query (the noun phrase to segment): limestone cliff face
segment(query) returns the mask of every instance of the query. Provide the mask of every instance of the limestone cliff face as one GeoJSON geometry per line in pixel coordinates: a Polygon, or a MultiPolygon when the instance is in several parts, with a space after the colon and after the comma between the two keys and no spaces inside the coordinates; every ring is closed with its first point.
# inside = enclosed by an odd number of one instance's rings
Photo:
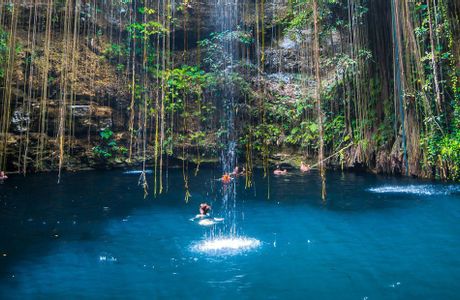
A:
{"type": "MultiPolygon", "coordinates": [[[[78,1],[78,29],[65,36],[62,19],[65,12],[61,1],[54,8],[50,41],[49,58],[45,60],[45,47],[46,1],[36,1],[39,25],[35,32],[31,29],[30,22],[34,6],[29,1],[22,1],[17,11],[18,23],[15,36],[18,49],[15,59],[11,83],[11,111],[10,134],[7,140],[8,170],[22,170],[25,160],[30,162],[28,167],[34,169],[33,161],[37,155],[39,139],[46,142],[44,149],[45,169],[56,169],[58,157],[57,136],[63,93],[66,93],[66,169],[80,169],[88,167],[104,167],[111,164],[124,165],[125,158],[103,162],[99,161],[92,151],[93,147],[101,144],[100,131],[109,127],[114,133],[114,140],[121,146],[127,146],[130,138],[129,126],[133,63],[128,33],[126,29],[130,22],[129,6],[122,1],[97,1],[97,8],[93,5],[94,1],[78,1]],[[42,101],[46,102],[46,115],[45,130],[39,128],[42,101]],[[42,94],[46,82],[46,95],[42,94]]],[[[281,22],[290,12],[289,0],[264,1],[263,16],[264,34],[263,60],[257,73],[246,75],[246,80],[258,99],[274,100],[284,99],[286,107],[291,110],[296,110],[296,100],[312,97],[316,84],[311,75],[300,82],[296,79],[300,73],[313,74],[311,53],[301,50],[301,44],[311,44],[311,32],[303,31],[304,40],[298,40],[295,34],[286,34],[281,22]],[[263,86],[262,93],[257,87],[263,86]]],[[[172,21],[171,44],[174,67],[179,67],[183,64],[198,65],[202,54],[196,41],[209,37],[210,33],[222,30],[217,25],[222,17],[217,7],[218,0],[196,0],[184,1],[174,0],[172,4],[172,21]],[[178,9],[185,1],[187,9],[178,9]]],[[[371,143],[365,148],[358,146],[346,149],[344,164],[351,167],[365,165],[379,172],[396,173],[402,171],[402,155],[399,145],[401,140],[388,142],[386,149],[378,149],[371,143]]],[[[239,0],[239,10],[240,29],[250,32],[255,36],[257,10],[260,14],[261,7],[255,8],[255,1],[239,0]]],[[[286,135],[282,134],[276,140],[280,150],[271,158],[297,164],[300,156],[309,156],[313,159],[314,153],[303,153],[299,148],[285,146],[286,135]]],[[[326,59],[332,57],[339,47],[344,48],[349,47],[347,38],[332,33],[322,45],[322,57],[326,59]]],[[[184,145],[202,154],[208,150],[210,158],[216,159],[216,150],[211,154],[219,133],[218,125],[214,125],[214,132],[207,132],[205,146],[184,145]]],[[[332,63],[322,68],[323,86],[332,85],[340,70],[332,63]]],[[[254,44],[247,54],[251,63],[257,65],[258,58],[254,44]]],[[[133,65],[140,71],[142,54],[140,50],[133,65]]],[[[148,149],[150,158],[154,152],[151,142],[148,149]]],[[[183,154],[181,150],[172,152],[177,158],[183,154]]],[[[196,124],[192,123],[188,130],[194,132],[196,124]]],[[[135,131],[134,144],[139,143],[135,131]]],[[[134,162],[138,152],[134,151],[134,162]]],[[[261,40],[257,47],[261,50],[261,40]]],[[[170,126],[176,126],[173,120],[170,126]]]]}
{"type": "MultiPolygon", "coordinates": [[[[17,52],[14,58],[11,80],[11,120],[7,142],[7,170],[22,170],[24,160],[31,161],[27,168],[34,169],[34,161],[37,155],[38,140],[42,138],[40,132],[44,130],[44,169],[55,169],[57,160],[56,139],[63,86],[66,86],[66,134],[72,137],[65,143],[75,150],[68,157],[83,159],[87,155],[91,156],[92,140],[96,139],[101,129],[108,128],[122,132],[126,131],[127,106],[130,98],[126,80],[113,64],[104,57],[103,52],[109,42],[106,36],[91,37],[84,32],[84,22],[73,46],[73,52],[64,59],[64,35],[58,30],[52,30],[49,49],[49,59],[45,60],[45,31],[39,25],[33,36],[29,24],[30,8],[25,4],[18,9],[18,22],[15,37],[17,52]],[[46,102],[45,129],[40,131],[40,119],[42,103],[46,102]],[[45,83],[47,93],[43,94],[45,83]],[[65,68],[64,64],[74,66],[65,68]],[[66,69],[66,77],[62,76],[66,69]],[[61,82],[65,78],[66,82],[61,82]]],[[[72,167],[78,168],[79,161],[72,167]]]]}
{"type": "MultiPolygon", "coordinates": [[[[108,106],[118,104],[127,105],[129,94],[123,79],[115,67],[100,55],[98,49],[105,42],[101,40],[96,47],[90,47],[84,37],[81,37],[77,51],[73,57],[76,67],[68,72],[68,85],[71,89],[68,109],[73,112],[76,118],[82,117],[85,111],[89,115],[100,106],[108,106]]],[[[44,79],[45,60],[43,56],[33,60],[33,76],[31,76],[30,71],[26,63],[32,51],[42,53],[44,48],[36,45],[34,49],[24,47],[16,59],[13,79],[14,83],[13,96],[16,102],[15,113],[18,117],[26,113],[26,109],[23,105],[31,96],[30,126],[33,132],[39,128],[37,122],[39,103],[43,97],[42,90],[44,79]]],[[[59,95],[62,83],[63,53],[62,37],[53,34],[50,50],[49,69],[47,79],[48,94],[46,95],[49,109],[49,132],[55,131],[54,125],[57,114],[59,95]]],[[[18,36],[18,42],[23,45],[28,45],[24,37],[25,33],[21,32],[18,36]]],[[[122,127],[122,124],[115,124],[122,127]]]]}
{"type": "MultiPolygon", "coordinates": [[[[15,35],[15,42],[18,47],[11,80],[11,112],[10,133],[7,142],[7,170],[22,170],[25,160],[31,162],[26,166],[31,169],[36,168],[33,162],[38,153],[38,143],[41,138],[45,141],[44,152],[44,169],[53,169],[57,167],[58,153],[57,136],[63,93],[66,93],[66,149],[66,159],[67,163],[64,167],[77,169],[97,165],[97,160],[90,149],[100,142],[99,132],[106,128],[111,128],[119,145],[127,145],[129,137],[129,109],[131,98],[131,90],[130,61],[110,58],[106,51],[114,44],[126,43],[127,37],[126,27],[130,21],[129,6],[115,1],[99,1],[96,8],[88,1],[76,1],[73,9],[79,11],[78,17],[79,29],[66,36],[63,30],[63,18],[65,10],[64,4],[54,3],[53,12],[48,60],[45,55],[47,1],[25,2],[17,3],[17,27],[15,35]],[[46,104],[45,129],[40,129],[40,118],[43,100],[46,104]],[[36,14],[39,25],[33,28],[30,23],[36,14]],[[46,82],[46,95],[42,94],[46,82]],[[44,130],[45,138],[40,134],[44,130]],[[66,53],[70,48],[73,53],[66,53]]],[[[185,10],[177,9],[184,2],[177,0],[172,2],[173,19],[172,46],[177,66],[183,63],[197,64],[197,41],[207,37],[212,32],[220,31],[217,25],[221,17],[215,0],[194,0],[189,2],[185,10]],[[184,50],[188,51],[184,57],[184,50]]],[[[287,41],[280,43],[271,40],[271,46],[266,46],[267,58],[266,69],[274,74],[281,70],[281,65],[292,71],[299,68],[290,48],[295,46],[287,41]]],[[[265,27],[271,28],[276,17],[281,18],[286,14],[288,0],[277,0],[265,5],[265,27]]],[[[253,1],[239,1],[239,17],[241,26],[249,30],[254,29],[256,8],[253,1]]],[[[275,83],[279,75],[275,75],[267,78],[275,83]]],[[[267,41],[271,37],[267,33],[267,41]]],[[[136,67],[140,67],[138,61],[136,67]]]]}

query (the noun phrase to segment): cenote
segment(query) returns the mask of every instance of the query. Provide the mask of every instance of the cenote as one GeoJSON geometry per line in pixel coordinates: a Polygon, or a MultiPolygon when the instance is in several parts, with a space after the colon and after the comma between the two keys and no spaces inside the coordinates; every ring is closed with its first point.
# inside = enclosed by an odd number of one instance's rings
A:
{"type": "Polygon", "coordinates": [[[259,171],[255,174],[255,188],[245,190],[243,176],[236,183],[236,215],[239,240],[233,243],[235,248],[203,247],[205,241],[211,239],[212,228],[198,225],[190,220],[197,212],[200,203],[206,201],[212,205],[215,218],[222,214],[221,183],[215,180],[221,171],[209,168],[190,178],[191,199],[185,204],[181,169],[169,169],[168,192],[160,197],[144,199],[142,191],[137,187],[138,175],[117,171],[66,173],[58,186],[54,174],[31,175],[25,180],[21,177],[12,177],[1,186],[0,245],[0,299],[42,298],[47,299],[90,298],[95,299],[162,299],[217,299],[259,298],[264,299],[457,299],[460,286],[460,223],[460,186],[405,178],[395,178],[356,173],[328,172],[328,200],[322,203],[320,195],[321,180],[317,173],[302,174],[294,171],[287,176],[271,177],[269,187],[259,171]],[[267,200],[268,186],[271,194],[267,200]]]}
{"type": "Polygon", "coordinates": [[[460,0],[373,0],[0,0],[0,299],[440,299],[460,299],[460,0]]]}

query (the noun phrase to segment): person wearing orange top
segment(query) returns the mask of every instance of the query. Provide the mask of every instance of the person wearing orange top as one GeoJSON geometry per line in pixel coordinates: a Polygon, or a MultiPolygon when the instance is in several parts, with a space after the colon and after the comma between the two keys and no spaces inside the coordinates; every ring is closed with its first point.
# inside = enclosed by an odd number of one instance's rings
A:
{"type": "Polygon", "coordinates": [[[230,175],[226,173],[226,174],[223,175],[221,179],[224,184],[226,184],[230,183],[232,179],[230,175]]]}

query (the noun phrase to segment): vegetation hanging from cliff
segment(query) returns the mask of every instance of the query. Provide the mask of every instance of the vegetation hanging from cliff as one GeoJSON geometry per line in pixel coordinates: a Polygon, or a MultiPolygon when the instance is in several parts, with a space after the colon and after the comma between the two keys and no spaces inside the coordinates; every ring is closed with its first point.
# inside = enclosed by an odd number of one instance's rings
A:
{"type": "MultiPolygon", "coordinates": [[[[161,0],[115,0],[105,1],[55,0],[35,1],[1,1],[0,6],[0,64],[1,96],[0,169],[25,173],[31,170],[66,169],[83,156],[98,164],[108,148],[99,133],[109,129],[117,146],[128,150],[117,153],[117,162],[109,156],[105,164],[142,163],[144,172],[140,182],[146,194],[149,186],[155,196],[167,188],[169,159],[174,156],[183,160],[185,195],[188,200],[189,160],[196,161],[195,175],[203,161],[217,157],[226,130],[220,106],[223,86],[231,85],[235,92],[235,133],[238,139],[237,155],[251,175],[254,164],[262,164],[267,176],[270,161],[277,160],[281,153],[300,153],[299,159],[310,160],[317,159],[322,175],[326,164],[367,167],[377,171],[456,180],[460,179],[460,111],[459,62],[460,48],[459,5],[453,0],[423,1],[307,0],[239,2],[236,27],[223,32],[211,24],[216,18],[212,2],[161,0]],[[153,184],[148,184],[145,175],[148,161],[154,168],[153,184]],[[230,40],[238,48],[230,57],[222,47],[230,40]]],[[[247,176],[246,186],[251,187],[252,177],[247,176]]]]}

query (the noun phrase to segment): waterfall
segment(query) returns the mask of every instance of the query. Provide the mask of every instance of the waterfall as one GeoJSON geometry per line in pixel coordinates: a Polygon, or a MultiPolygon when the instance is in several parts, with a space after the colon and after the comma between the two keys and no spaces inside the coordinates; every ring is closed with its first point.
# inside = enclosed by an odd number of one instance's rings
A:
{"type": "MultiPolygon", "coordinates": [[[[222,118],[221,125],[225,132],[222,136],[222,145],[224,145],[221,152],[221,161],[223,174],[227,174],[232,173],[236,165],[236,137],[234,120],[235,90],[234,86],[230,77],[233,70],[234,64],[238,59],[237,54],[237,45],[232,33],[233,31],[237,30],[238,20],[238,0],[218,0],[216,6],[215,20],[216,28],[220,33],[229,35],[222,39],[222,45],[225,63],[222,67],[222,75],[225,79],[225,83],[221,90],[222,96],[222,118]]],[[[236,180],[232,180],[229,184],[224,184],[222,188],[222,211],[226,221],[223,227],[214,234],[235,236],[238,234],[236,224],[237,219],[236,204],[236,180]]]]}
{"type": "MultiPolygon", "coordinates": [[[[214,16],[215,26],[216,30],[221,37],[219,40],[222,52],[220,58],[224,63],[218,68],[219,75],[224,83],[221,87],[218,96],[221,102],[221,132],[220,141],[222,145],[221,156],[222,174],[228,174],[232,173],[237,165],[237,158],[236,154],[237,142],[237,133],[235,129],[235,105],[238,95],[238,91],[235,87],[232,74],[234,71],[234,67],[239,60],[238,53],[238,41],[237,37],[239,29],[238,24],[239,20],[238,10],[239,0],[218,0],[216,4],[216,8],[214,16]]],[[[262,242],[254,238],[245,237],[238,226],[241,208],[237,206],[236,195],[236,177],[228,183],[222,182],[222,187],[221,191],[222,203],[221,210],[217,213],[224,218],[224,222],[212,227],[209,234],[206,239],[192,246],[192,250],[209,254],[226,255],[232,255],[260,247],[262,242]]]]}

